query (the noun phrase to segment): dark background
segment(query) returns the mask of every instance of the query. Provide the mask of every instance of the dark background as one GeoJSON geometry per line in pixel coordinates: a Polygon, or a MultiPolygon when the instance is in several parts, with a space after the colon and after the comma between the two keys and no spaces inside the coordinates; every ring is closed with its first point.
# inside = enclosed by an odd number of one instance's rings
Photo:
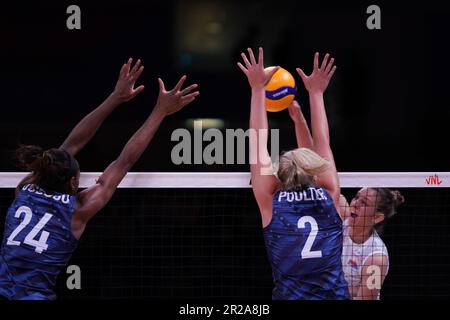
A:
{"type": "MultiPolygon", "coordinates": [[[[280,65],[292,72],[296,78],[298,87],[297,98],[308,115],[308,96],[294,68],[298,66],[310,72],[314,51],[329,52],[335,57],[338,68],[326,94],[333,149],[339,171],[448,171],[448,158],[445,152],[446,125],[450,119],[446,87],[450,66],[447,60],[448,9],[438,2],[431,1],[419,6],[407,2],[381,3],[382,30],[366,29],[366,8],[370,3],[337,3],[330,1],[305,2],[301,1],[161,1],[79,2],[82,14],[82,30],[66,29],[66,7],[73,2],[61,2],[2,4],[0,33],[2,41],[0,54],[2,61],[0,124],[1,171],[14,171],[8,152],[14,149],[18,142],[40,144],[44,147],[59,146],[75,124],[113,91],[120,66],[130,57],[141,58],[146,68],[138,83],[147,85],[145,92],[113,113],[94,139],[78,157],[83,171],[101,171],[116,157],[127,140],[145,119],[155,102],[158,89],[156,78],[161,77],[172,87],[183,73],[188,75],[188,82],[200,84],[201,95],[196,102],[165,121],[148,150],[133,170],[138,171],[247,171],[248,165],[176,166],[171,163],[170,151],[176,143],[169,140],[174,128],[185,127],[185,119],[208,118],[223,119],[227,128],[248,128],[250,92],[246,78],[236,66],[241,51],[248,47],[264,46],[267,65],[280,65]]],[[[292,123],[286,111],[270,115],[272,128],[280,128],[281,150],[295,147],[292,123]]]]}
{"type": "MultiPolygon", "coordinates": [[[[127,140],[145,119],[156,101],[158,75],[171,87],[185,73],[189,82],[200,84],[201,95],[194,103],[165,121],[146,152],[132,171],[248,171],[248,165],[172,165],[169,152],[176,143],[169,140],[172,130],[185,127],[187,119],[220,118],[227,128],[248,128],[250,92],[247,81],[236,65],[241,51],[248,47],[264,46],[267,65],[280,65],[294,73],[297,65],[310,72],[314,51],[333,53],[338,68],[325,97],[334,154],[339,171],[449,171],[446,139],[450,116],[446,88],[450,67],[447,50],[450,11],[441,2],[428,1],[419,5],[409,2],[375,2],[381,7],[382,29],[371,31],[366,28],[366,8],[373,2],[345,3],[330,1],[158,1],[62,2],[2,4],[0,27],[1,46],[0,89],[0,171],[16,171],[10,155],[18,143],[39,144],[48,148],[60,145],[77,121],[102,102],[114,87],[120,67],[130,56],[143,59],[145,71],[138,83],[147,85],[144,93],[114,112],[93,140],[77,157],[83,171],[101,171],[116,157],[127,140]],[[81,5],[83,29],[71,31],[66,28],[66,7],[71,4],[81,5]]],[[[65,275],[61,276],[58,291],[62,298],[116,297],[245,297],[270,298],[271,277],[259,227],[259,215],[250,190],[118,190],[111,203],[89,226],[71,263],[81,265],[83,272],[83,291],[64,290],[65,275]]],[[[436,190],[403,190],[408,201],[387,229],[384,238],[391,255],[391,269],[384,288],[384,298],[448,298],[450,283],[447,270],[449,246],[448,189],[436,190]]],[[[269,115],[272,128],[280,128],[281,150],[295,148],[295,136],[287,111],[269,115]]],[[[294,74],[299,88],[297,98],[308,116],[308,96],[298,76],[294,74]]],[[[4,213],[13,196],[12,190],[1,190],[1,208],[4,213]]],[[[350,198],[356,190],[343,190],[350,198]]]]}

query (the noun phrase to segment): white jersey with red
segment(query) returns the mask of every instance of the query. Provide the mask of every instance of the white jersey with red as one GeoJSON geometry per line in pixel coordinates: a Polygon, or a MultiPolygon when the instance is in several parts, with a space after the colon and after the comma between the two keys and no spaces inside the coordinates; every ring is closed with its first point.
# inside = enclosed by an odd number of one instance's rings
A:
{"type": "MultiPolygon", "coordinates": [[[[349,234],[349,224],[352,222],[350,217],[343,222],[343,246],[342,261],[344,274],[349,286],[349,290],[352,296],[356,296],[361,285],[362,275],[362,269],[368,258],[375,254],[381,254],[387,256],[387,269],[386,274],[389,272],[389,258],[387,249],[384,243],[376,231],[374,229],[371,236],[362,244],[354,243],[349,234]]],[[[376,299],[380,300],[380,293],[376,299]]]]}

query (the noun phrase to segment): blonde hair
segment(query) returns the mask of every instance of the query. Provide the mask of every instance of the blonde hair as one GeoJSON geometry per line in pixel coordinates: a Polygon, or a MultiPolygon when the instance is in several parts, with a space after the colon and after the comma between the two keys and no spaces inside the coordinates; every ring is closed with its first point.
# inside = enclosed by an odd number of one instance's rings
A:
{"type": "Polygon", "coordinates": [[[315,176],[325,171],[329,167],[330,162],[323,158],[313,151],[307,148],[299,148],[287,152],[280,156],[277,171],[277,176],[280,181],[282,190],[290,190],[300,188],[305,185],[311,184],[314,182],[315,176]]]}

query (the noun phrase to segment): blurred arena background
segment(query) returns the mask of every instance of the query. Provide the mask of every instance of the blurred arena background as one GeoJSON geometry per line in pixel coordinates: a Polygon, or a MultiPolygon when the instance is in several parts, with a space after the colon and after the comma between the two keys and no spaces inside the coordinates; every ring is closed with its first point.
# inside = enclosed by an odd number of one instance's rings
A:
{"type": "MultiPolygon", "coordinates": [[[[171,1],[77,2],[82,11],[82,30],[71,31],[66,28],[66,9],[72,2],[14,3],[2,4],[0,27],[1,44],[0,111],[0,172],[17,171],[10,156],[18,143],[37,144],[47,148],[59,145],[77,122],[104,99],[113,90],[120,67],[129,57],[141,58],[146,68],[138,83],[147,86],[143,94],[114,112],[93,140],[77,157],[84,172],[100,172],[116,157],[127,140],[143,121],[155,104],[158,90],[156,78],[160,77],[172,86],[182,74],[200,85],[201,95],[197,101],[164,123],[149,148],[133,170],[139,172],[225,172],[248,171],[248,165],[173,165],[170,158],[171,149],[177,142],[169,141],[173,129],[190,127],[194,119],[215,119],[214,126],[222,130],[248,127],[250,92],[247,82],[236,65],[241,51],[248,47],[264,46],[267,65],[280,65],[295,74],[295,66],[311,71],[313,52],[334,54],[338,68],[325,96],[333,148],[338,171],[449,172],[450,159],[446,152],[450,112],[447,87],[450,68],[446,51],[450,10],[437,1],[428,1],[426,7],[408,2],[378,2],[382,13],[382,30],[366,29],[366,8],[371,2],[354,3],[282,1],[171,1]]],[[[271,276],[264,249],[258,211],[250,190],[120,189],[108,207],[90,224],[71,263],[82,266],[84,283],[83,291],[69,291],[64,288],[64,274],[60,280],[59,293],[61,298],[186,297],[243,297],[270,298],[271,276]]],[[[390,253],[391,268],[381,295],[385,299],[449,297],[448,255],[450,226],[448,189],[420,189],[403,189],[407,202],[387,228],[384,238],[390,253]]],[[[280,129],[281,151],[295,147],[294,127],[286,111],[270,115],[270,127],[280,129]]],[[[0,189],[1,228],[3,216],[13,197],[13,189],[0,189]]],[[[297,98],[308,115],[308,96],[297,75],[297,98]]],[[[346,196],[354,195],[355,189],[345,189],[346,196]]]]}

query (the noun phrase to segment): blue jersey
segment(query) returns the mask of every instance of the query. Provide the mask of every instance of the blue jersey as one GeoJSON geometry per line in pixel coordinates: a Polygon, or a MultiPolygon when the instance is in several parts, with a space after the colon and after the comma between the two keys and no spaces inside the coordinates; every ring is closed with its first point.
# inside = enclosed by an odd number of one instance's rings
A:
{"type": "Polygon", "coordinates": [[[344,277],[341,260],[343,245],[342,222],[336,209],[332,198],[326,190],[312,186],[307,186],[301,190],[293,191],[279,191],[274,195],[272,221],[263,231],[269,259],[272,267],[274,281],[273,300],[293,300],[297,299],[320,300],[331,300],[350,299],[347,283],[344,277]]]}
{"type": "Polygon", "coordinates": [[[76,202],[75,196],[56,193],[49,194],[34,185],[26,185],[20,191],[7,213],[3,240],[0,255],[0,295],[9,299],[46,300],[56,299],[53,289],[58,275],[63,267],[66,266],[76,247],[77,242],[72,233],[71,222],[76,202]]]}

